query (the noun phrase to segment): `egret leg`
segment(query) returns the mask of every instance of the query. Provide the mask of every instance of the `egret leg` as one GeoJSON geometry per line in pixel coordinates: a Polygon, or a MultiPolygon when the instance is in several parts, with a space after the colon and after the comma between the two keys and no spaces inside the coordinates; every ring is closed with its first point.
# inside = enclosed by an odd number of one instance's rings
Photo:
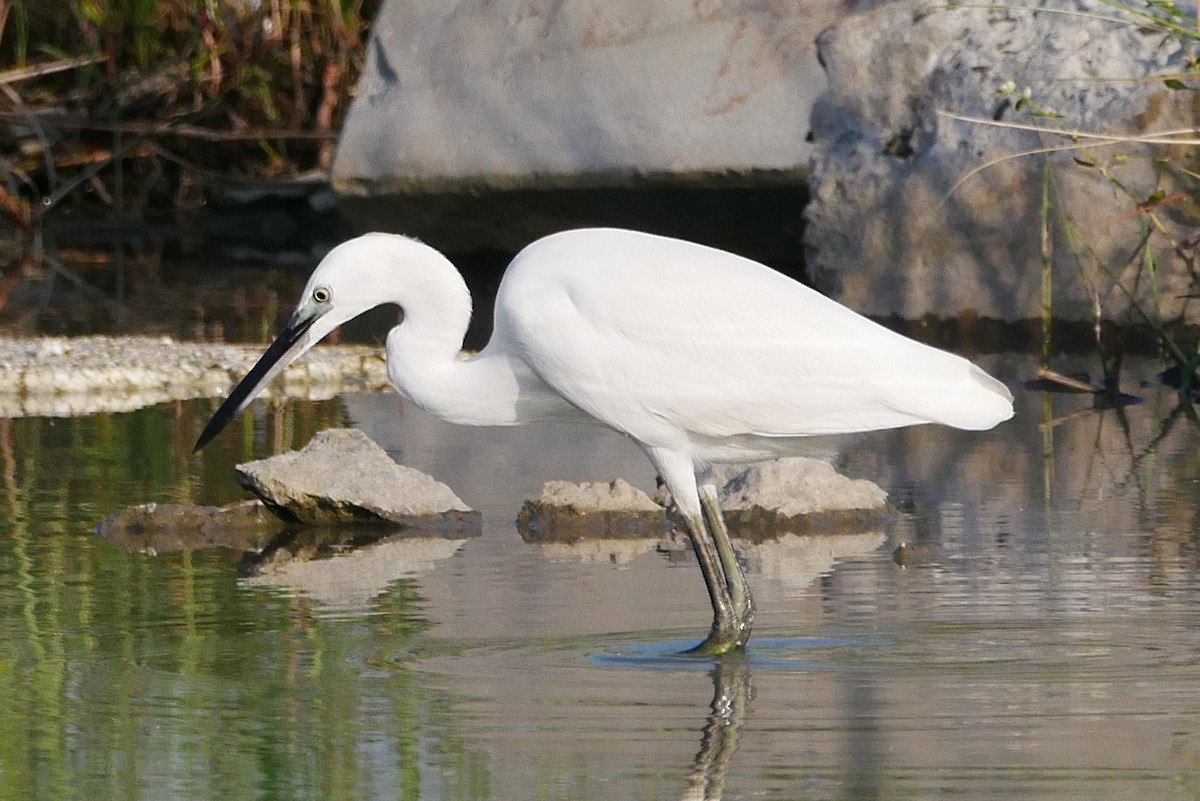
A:
{"type": "Polygon", "coordinates": [[[739,631],[738,646],[744,645],[749,638],[754,620],[755,607],[745,576],[733,548],[720,506],[716,488],[710,477],[706,476],[699,482],[698,493],[708,528],[711,533],[723,571],[734,613],[737,619],[739,631]]]}
{"type": "Polygon", "coordinates": [[[680,506],[679,511],[684,518],[692,545],[706,582],[714,613],[714,618],[709,634],[703,642],[687,651],[691,653],[712,654],[726,653],[741,647],[749,636],[749,628],[743,625],[743,617],[735,610],[719,555],[715,552],[714,545],[700,510],[686,510],[680,506]]]}
{"type": "Polygon", "coordinates": [[[690,459],[675,452],[648,448],[648,454],[671,492],[678,510],[684,521],[707,587],[714,614],[713,624],[706,639],[694,648],[688,649],[690,653],[725,653],[741,646],[749,632],[742,636],[740,615],[735,611],[722,561],[705,521],[695,476],[690,459]]]}

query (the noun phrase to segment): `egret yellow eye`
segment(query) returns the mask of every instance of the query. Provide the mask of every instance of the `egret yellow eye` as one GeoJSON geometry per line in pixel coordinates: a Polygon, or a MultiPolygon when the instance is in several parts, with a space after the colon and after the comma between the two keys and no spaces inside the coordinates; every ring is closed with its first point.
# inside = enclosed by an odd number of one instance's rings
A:
{"type": "Polygon", "coordinates": [[[331,294],[330,290],[324,287],[318,287],[313,290],[312,297],[314,302],[323,304],[328,302],[331,298],[331,294]]]}

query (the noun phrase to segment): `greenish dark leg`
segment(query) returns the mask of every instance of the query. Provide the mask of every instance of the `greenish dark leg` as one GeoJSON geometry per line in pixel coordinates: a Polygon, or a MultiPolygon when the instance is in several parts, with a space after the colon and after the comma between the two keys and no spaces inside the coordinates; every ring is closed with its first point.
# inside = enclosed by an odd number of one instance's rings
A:
{"type": "Polygon", "coordinates": [[[714,613],[714,619],[709,634],[703,642],[684,653],[717,654],[726,653],[741,646],[745,641],[741,634],[741,617],[735,610],[729,591],[720,556],[715,549],[701,515],[689,513],[680,506],[679,511],[687,526],[689,536],[707,586],[714,613]]]}
{"type": "Polygon", "coordinates": [[[698,487],[699,497],[708,529],[711,533],[726,582],[738,629],[738,646],[744,645],[749,639],[753,624],[755,613],[754,603],[744,574],[733,548],[720,506],[715,486],[711,483],[705,482],[698,487]]]}

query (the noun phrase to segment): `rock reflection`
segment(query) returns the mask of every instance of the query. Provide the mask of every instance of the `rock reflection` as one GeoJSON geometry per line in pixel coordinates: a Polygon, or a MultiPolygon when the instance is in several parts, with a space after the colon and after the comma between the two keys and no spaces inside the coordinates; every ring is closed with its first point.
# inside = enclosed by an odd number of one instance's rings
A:
{"type": "Polygon", "coordinates": [[[453,556],[470,537],[479,535],[479,529],[433,533],[421,530],[399,533],[393,528],[305,528],[279,538],[261,553],[248,554],[240,567],[244,586],[271,587],[306,596],[321,604],[327,612],[338,615],[360,615],[372,612],[376,600],[396,581],[413,578],[429,572],[440,562],[453,556]]]}
{"type": "Polygon", "coordinates": [[[569,543],[557,542],[540,542],[536,543],[543,556],[553,561],[577,561],[586,564],[602,564],[607,563],[620,567],[628,566],[634,559],[648,552],[662,549],[662,541],[658,538],[632,539],[600,538],[569,543]]]}
{"type": "Polygon", "coordinates": [[[717,801],[722,797],[726,775],[737,747],[739,734],[748,717],[753,691],[751,672],[744,653],[727,655],[716,660],[711,673],[714,689],[709,715],[702,731],[700,747],[693,762],[686,792],[682,796],[683,801],[717,801]]]}
{"type": "Polygon", "coordinates": [[[786,589],[798,593],[807,592],[815,580],[832,571],[837,560],[864,556],[878,549],[886,539],[886,535],[879,531],[861,533],[807,535],[785,534],[775,540],[742,546],[741,551],[748,572],[776,580],[786,589]]]}
{"type": "MultiPolygon", "coordinates": [[[[734,536],[735,546],[748,574],[763,576],[794,592],[806,592],[815,580],[831,571],[838,560],[863,556],[879,548],[887,538],[883,532],[876,530],[863,532],[851,530],[834,533],[796,533],[784,530],[775,532],[771,540],[734,536]]],[[[648,532],[641,538],[613,537],[577,538],[569,542],[541,541],[522,529],[522,539],[538,546],[544,556],[555,561],[575,561],[586,564],[611,564],[617,567],[625,567],[644,554],[654,550],[673,563],[694,562],[694,555],[685,535],[676,530],[665,536],[648,532]]],[[[761,531],[751,531],[752,537],[762,537],[761,531]]]]}

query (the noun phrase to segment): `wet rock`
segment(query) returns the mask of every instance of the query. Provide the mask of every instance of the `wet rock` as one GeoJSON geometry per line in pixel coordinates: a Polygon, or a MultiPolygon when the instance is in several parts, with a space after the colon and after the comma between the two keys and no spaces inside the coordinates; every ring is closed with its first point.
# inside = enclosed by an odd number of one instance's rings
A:
{"type": "Polygon", "coordinates": [[[221,547],[243,551],[259,551],[284,530],[284,523],[259,501],[247,501],[226,507],[179,504],[146,504],[125,508],[106,517],[96,526],[94,533],[128,550],[150,554],[221,547]]]}
{"type": "Polygon", "coordinates": [[[540,503],[565,508],[580,514],[609,511],[658,513],[663,508],[648,495],[621,478],[610,482],[587,482],[577,483],[559,480],[547,482],[543,485],[540,503]]]}
{"type": "Polygon", "coordinates": [[[825,461],[804,457],[788,457],[751,466],[733,474],[721,491],[721,503],[730,532],[734,538],[758,542],[775,539],[785,534],[829,533],[833,531],[859,531],[880,527],[886,515],[887,493],[871,481],[844,477],[825,461]]]}
{"type": "Polygon", "coordinates": [[[311,525],[388,522],[418,527],[443,525],[451,529],[470,526],[479,515],[471,510],[445,485],[416,470],[396,464],[376,443],[358,429],[331,429],[318,433],[302,450],[236,466],[238,481],[284,518],[311,525]]]}
{"type": "Polygon", "coordinates": [[[670,529],[665,510],[645,493],[620,478],[610,483],[551,481],[543,486],[541,497],[536,501],[526,501],[518,516],[517,527],[526,542],[547,542],[570,543],[582,540],[614,540],[665,536],[670,529]]]}
{"type": "Polygon", "coordinates": [[[1116,282],[1121,281],[1153,319],[1183,314],[1193,323],[1200,322],[1200,306],[1187,300],[1196,291],[1188,261],[1195,259],[1189,241],[1196,213],[1192,178],[1198,166],[1195,150],[1126,143],[1012,158],[1014,154],[1073,143],[1069,138],[991,125],[987,121],[1121,135],[1194,127],[1194,92],[1168,77],[1190,72],[1190,40],[1150,21],[1157,12],[1090,0],[1064,5],[1041,0],[1020,6],[932,7],[897,5],[844,19],[820,36],[819,48],[830,86],[813,107],[812,201],[806,210],[806,261],[815,286],[860,312],[877,317],[982,317],[1013,322],[1042,316],[1043,189],[1047,164],[1053,179],[1048,240],[1053,249],[1053,313],[1059,319],[1091,322],[1095,303],[1110,320],[1125,313],[1131,304],[1116,282]],[[1154,267],[1139,254],[1146,228],[1159,224],[1165,234],[1150,236],[1154,267]],[[1137,205],[1153,198],[1171,199],[1155,207],[1156,224],[1149,224],[1137,205]],[[951,119],[944,112],[976,118],[980,123],[951,119]]]}
{"type": "MultiPolygon", "coordinates": [[[[824,460],[802,457],[791,457],[754,465],[722,468],[726,479],[720,500],[732,537],[757,543],[787,534],[824,533],[847,530],[860,531],[880,525],[886,514],[887,494],[873,482],[842,477],[824,460]]],[[[672,502],[665,489],[657,501],[620,479],[609,484],[554,481],[546,484],[538,501],[526,501],[518,518],[518,528],[526,541],[572,543],[584,540],[609,540],[666,536],[673,530],[663,508],[672,502]]]]}
{"type": "Polygon", "coordinates": [[[742,468],[728,474],[721,495],[722,508],[727,512],[759,508],[768,509],[786,517],[852,510],[876,510],[885,507],[888,494],[872,481],[849,478],[840,474],[826,461],[803,457],[787,457],[742,468]]]}

